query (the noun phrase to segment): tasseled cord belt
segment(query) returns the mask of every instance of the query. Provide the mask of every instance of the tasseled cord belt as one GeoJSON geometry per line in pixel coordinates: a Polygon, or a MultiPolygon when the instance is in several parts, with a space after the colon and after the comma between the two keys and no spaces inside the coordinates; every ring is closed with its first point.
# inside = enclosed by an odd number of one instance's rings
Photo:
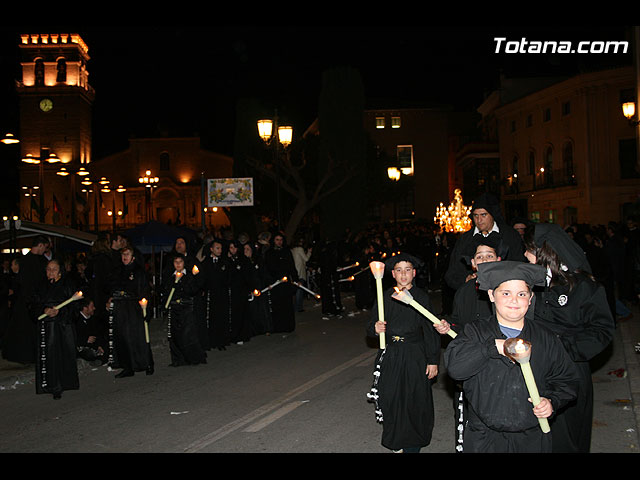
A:
{"type": "MultiPolygon", "coordinates": [[[[374,381],[369,393],[367,393],[368,403],[375,403],[375,411],[376,421],[379,423],[383,423],[383,414],[378,402],[379,398],[377,386],[381,372],[381,367],[386,351],[386,347],[380,355],[378,361],[376,362],[375,369],[373,373],[374,381]]],[[[391,339],[394,342],[404,342],[405,338],[398,336],[392,336],[391,339]]]]}

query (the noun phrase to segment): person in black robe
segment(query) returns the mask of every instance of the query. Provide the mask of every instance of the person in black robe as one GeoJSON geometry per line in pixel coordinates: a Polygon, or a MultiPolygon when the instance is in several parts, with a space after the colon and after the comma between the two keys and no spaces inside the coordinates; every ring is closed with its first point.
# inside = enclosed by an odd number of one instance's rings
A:
{"type": "Polygon", "coordinates": [[[206,363],[207,354],[200,342],[194,300],[200,289],[196,277],[201,274],[197,271],[187,269],[184,257],[180,254],[174,254],[173,259],[174,273],[163,278],[162,293],[163,306],[169,299],[169,294],[171,297],[167,313],[169,341],[171,360],[171,366],[195,365],[206,363]]]}
{"type": "Polygon", "coordinates": [[[270,284],[285,277],[289,280],[277,285],[268,292],[271,301],[273,325],[273,333],[289,333],[295,331],[295,320],[294,297],[296,287],[289,282],[292,281],[297,281],[298,277],[297,272],[291,251],[285,245],[284,236],[278,233],[274,236],[272,248],[268,249],[265,255],[265,266],[269,276],[270,284]]]}
{"type": "MultiPolygon", "coordinates": [[[[471,255],[464,255],[464,260],[470,264],[474,273],[469,278],[455,293],[453,300],[453,306],[450,321],[442,319],[440,324],[435,326],[437,332],[445,336],[452,327],[455,332],[461,332],[466,324],[491,317],[493,313],[493,304],[490,300],[487,291],[480,288],[477,278],[477,266],[486,262],[500,261],[501,257],[498,251],[499,240],[492,234],[488,236],[477,235],[473,237],[474,250],[471,255]]],[[[453,394],[454,415],[456,420],[455,435],[457,452],[463,452],[464,426],[467,416],[468,408],[461,382],[455,382],[453,394]]]]}
{"type": "MultiPolygon", "coordinates": [[[[407,453],[416,453],[431,442],[434,420],[434,407],[431,381],[437,376],[440,354],[440,336],[435,330],[432,323],[411,306],[392,298],[393,287],[383,292],[384,322],[379,321],[376,299],[367,328],[367,336],[374,337],[385,331],[387,345],[376,354],[376,368],[372,390],[368,396],[376,403],[377,420],[383,424],[381,444],[386,448],[407,453]]],[[[399,289],[408,289],[415,300],[431,312],[432,306],[426,291],[414,286],[416,268],[421,262],[407,253],[401,253],[386,261],[385,266],[391,273],[399,289]]]]}
{"type": "Polygon", "coordinates": [[[113,276],[119,269],[122,262],[119,257],[116,262],[112,254],[108,236],[105,234],[100,234],[93,245],[88,259],[87,274],[89,281],[88,293],[87,297],[91,298],[94,302],[96,309],[94,313],[94,318],[99,330],[98,336],[107,338],[109,326],[109,299],[111,295],[111,290],[114,280],[113,276]]]}
{"type": "Polygon", "coordinates": [[[250,323],[248,305],[248,301],[251,291],[249,284],[250,265],[247,259],[243,253],[239,251],[239,243],[235,241],[228,242],[227,257],[229,265],[229,295],[230,307],[229,312],[230,318],[229,322],[230,328],[230,343],[241,344],[250,340],[250,323]]]}
{"type": "Polygon", "coordinates": [[[355,304],[357,309],[364,311],[370,310],[375,302],[375,280],[369,268],[369,264],[375,259],[375,248],[370,243],[366,243],[360,250],[356,256],[356,260],[359,264],[360,270],[354,276],[354,288],[355,304]]]}
{"type": "MultiPolygon", "coordinates": [[[[104,336],[95,316],[96,307],[92,299],[85,296],[82,300],[78,301],[78,308],[75,314],[74,322],[76,333],[76,339],[77,357],[89,362],[97,362],[104,365],[107,361],[107,356],[108,342],[106,336],[104,336]]],[[[81,288],[83,287],[76,284],[76,287],[81,288]]]]}
{"type": "Polygon", "coordinates": [[[0,347],[8,324],[9,316],[10,295],[13,293],[11,288],[14,274],[11,270],[11,258],[4,258],[2,263],[3,267],[0,273],[0,347]]]}
{"type": "Polygon", "coordinates": [[[154,364],[150,344],[147,340],[143,311],[139,301],[144,298],[150,299],[150,288],[146,273],[141,265],[135,260],[133,248],[126,246],[121,249],[121,263],[113,281],[111,290],[109,322],[110,326],[110,344],[109,363],[112,368],[122,368],[121,372],[117,374],[115,378],[120,378],[133,376],[135,372],[145,371],[148,376],[154,373],[154,364]]]}
{"type": "Polygon", "coordinates": [[[538,265],[509,261],[482,263],[478,268],[478,278],[481,288],[487,290],[496,312],[489,320],[468,322],[462,331],[449,344],[445,351],[445,365],[450,376],[455,380],[462,381],[469,412],[464,431],[464,451],[468,453],[550,453],[555,436],[554,428],[546,434],[541,428],[539,419],[550,417],[576,397],[577,381],[576,368],[557,337],[541,325],[526,316],[533,296],[532,287],[545,282],[545,269],[538,265]],[[520,365],[505,354],[505,341],[511,338],[522,339],[532,344],[530,364],[541,400],[537,406],[532,405],[529,392],[520,365]]]}
{"type": "Polygon", "coordinates": [[[550,271],[546,285],[537,294],[538,300],[535,305],[535,320],[557,335],[576,366],[580,376],[580,383],[577,398],[558,411],[551,424],[554,434],[553,453],[588,453],[590,449],[593,414],[593,390],[590,361],[606,349],[613,337],[615,325],[604,287],[593,278],[590,266],[582,249],[560,226],[553,224],[537,224],[525,233],[526,256],[529,262],[541,265],[550,271]]]}
{"type": "Polygon", "coordinates": [[[39,308],[37,301],[39,294],[47,282],[45,272],[47,261],[43,255],[50,240],[43,236],[36,236],[32,242],[32,247],[28,253],[19,258],[19,267],[14,285],[14,293],[11,312],[8,325],[3,339],[2,354],[4,359],[17,363],[32,364],[36,362],[38,346],[38,334],[36,328],[36,316],[33,308],[39,308]]]}
{"type": "Polygon", "coordinates": [[[60,399],[63,391],[79,389],[79,382],[76,358],[76,334],[74,322],[75,312],[78,307],[75,301],[59,309],[54,308],[72,297],[76,292],[76,287],[63,273],[62,263],[55,259],[48,262],[46,269],[47,284],[39,291],[36,313],[39,317],[42,313],[46,315],[42,320],[37,320],[39,342],[36,363],[36,394],[52,394],[54,399],[60,399]]]}
{"type": "Polygon", "coordinates": [[[208,330],[210,347],[220,350],[225,350],[230,341],[229,314],[229,268],[227,259],[223,255],[223,242],[217,238],[208,247],[210,254],[201,261],[203,276],[201,280],[206,294],[206,316],[208,324],[208,330]]]}
{"type": "Polygon", "coordinates": [[[505,222],[497,199],[491,194],[486,193],[474,200],[471,215],[474,227],[461,235],[456,241],[451,254],[447,270],[444,277],[447,285],[456,291],[466,280],[472,272],[468,264],[463,260],[465,254],[472,246],[472,240],[475,235],[482,235],[486,236],[494,232],[500,239],[499,249],[502,253],[502,260],[522,261],[526,263],[524,256],[524,249],[521,236],[516,230],[505,222]]]}
{"type": "Polygon", "coordinates": [[[320,273],[320,290],[322,310],[322,314],[327,317],[338,316],[344,310],[341,299],[340,275],[337,270],[340,265],[338,247],[336,241],[325,241],[319,250],[318,255],[318,261],[320,273]]]}
{"type": "Polygon", "coordinates": [[[272,330],[272,321],[269,297],[269,294],[261,295],[259,291],[268,286],[266,269],[261,257],[259,247],[246,243],[243,249],[248,264],[247,279],[250,294],[248,304],[248,311],[250,326],[250,332],[251,336],[266,334],[270,334],[272,330]]]}

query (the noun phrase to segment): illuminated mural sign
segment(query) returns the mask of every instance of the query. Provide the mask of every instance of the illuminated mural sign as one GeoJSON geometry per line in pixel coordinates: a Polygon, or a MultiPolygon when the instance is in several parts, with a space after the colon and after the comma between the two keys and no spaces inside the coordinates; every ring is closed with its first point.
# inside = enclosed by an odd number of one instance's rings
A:
{"type": "Polygon", "coordinates": [[[250,177],[246,178],[230,178],[208,179],[207,184],[207,207],[214,207],[253,206],[253,178],[250,177]]]}

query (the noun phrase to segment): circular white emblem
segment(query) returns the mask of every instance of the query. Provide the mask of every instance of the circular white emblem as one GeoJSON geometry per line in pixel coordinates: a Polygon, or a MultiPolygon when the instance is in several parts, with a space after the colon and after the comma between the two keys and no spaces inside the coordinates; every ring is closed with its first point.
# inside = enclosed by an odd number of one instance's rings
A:
{"type": "Polygon", "coordinates": [[[564,306],[567,302],[568,301],[568,297],[567,296],[563,294],[558,297],[558,302],[560,306],[564,306]]]}

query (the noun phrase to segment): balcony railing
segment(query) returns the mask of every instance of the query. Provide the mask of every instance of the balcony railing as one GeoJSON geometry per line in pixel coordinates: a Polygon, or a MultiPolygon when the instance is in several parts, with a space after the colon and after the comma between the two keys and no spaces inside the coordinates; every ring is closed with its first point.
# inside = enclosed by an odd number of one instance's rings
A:
{"type": "Polygon", "coordinates": [[[576,175],[563,169],[555,169],[551,171],[538,172],[534,175],[522,175],[515,179],[508,179],[505,186],[505,194],[514,194],[556,188],[577,186],[578,182],[576,175]]]}

